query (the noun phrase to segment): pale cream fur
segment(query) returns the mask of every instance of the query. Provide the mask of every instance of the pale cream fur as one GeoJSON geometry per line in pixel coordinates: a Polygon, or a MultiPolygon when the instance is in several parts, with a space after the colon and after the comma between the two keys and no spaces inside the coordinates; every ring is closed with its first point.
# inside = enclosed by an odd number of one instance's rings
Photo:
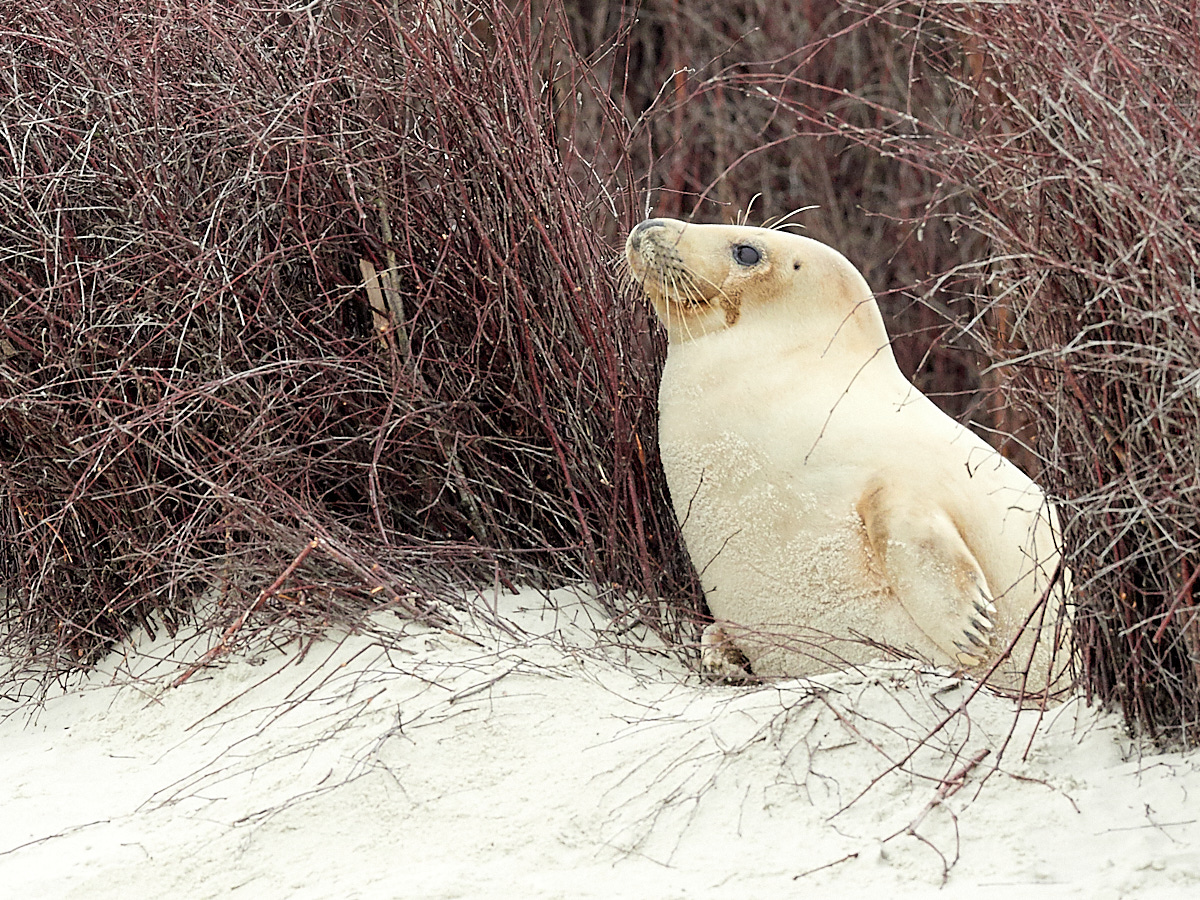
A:
{"type": "MultiPolygon", "coordinates": [[[[645,289],[668,333],[669,349],[660,390],[660,449],[675,509],[716,625],[705,646],[743,651],[758,676],[796,676],[864,663],[895,652],[983,677],[1015,639],[1015,648],[988,680],[995,686],[1034,693],[1069,684],[1065,633],[1063,577],[1051,588],[1059,563],[1057,518],[1039,487],[977,436],[942,413],[903,376],[895,362],[877,305],[863,277],[842,255],[817,241],[781,231],[652,219],[632,231],[625,250],[632,275],[645,289]]],[[[707,662],[719,671],[725,664],[709,652],[707,662]]]]}

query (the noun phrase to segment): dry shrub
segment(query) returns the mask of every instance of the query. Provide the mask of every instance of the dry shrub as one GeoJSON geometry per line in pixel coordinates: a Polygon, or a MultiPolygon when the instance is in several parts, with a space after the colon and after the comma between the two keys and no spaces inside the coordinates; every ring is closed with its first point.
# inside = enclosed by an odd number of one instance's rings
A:
{"type": "Polygon", "coordinates": [[[991,342],[1014,362],[1011,393],[1036,423],[1056,490],[1069,500],[1068,544],[1085,602],[1079,624],[1086,685],[1105,701],[1120,701],[1130,719],[1157,736],[1200,740],[1200,626],[1192,590],[1200,559],[1200,450],[1200,281],[1200,62],[1197,57],[1195,8],[1168,3],[1064,0],[979,9],[969,18],[945,8],[936,11],[969,40],[978,77],[962,86],[971,110],[967,144],[944,159],[956,181],[973,186],[976,205],[968,224],[989,239],[988,293],[1003,310],[991,342]]]}
{"type": "MultiPolygon", "coordinates": [[[[4,652],[19,663],[11,678],[88,661],[135,625],[177,627],[198,591],[217,590],[216,624],[232,642],[246,621],[316,627],[383,601],[409,616],[445,621],[457,581],[585,579],[614,586],[614,613],[631,612],[624,589],[646,596],[697,597],[653,454],[654,347],[641,313],[614,299],[614,280],[595,220],[629,213],[598,177],[581,183],[567,175],[590,165],[570,133],[560,133],[547,46],[563,56],[557,15],[534,21],[520,3],[347,3],[203,2],[186,4],[15,0],[0,11],[0,437],[0,574],[4,652]]],[[[558,81],[588,89],[570,55],[558,81]]]]}

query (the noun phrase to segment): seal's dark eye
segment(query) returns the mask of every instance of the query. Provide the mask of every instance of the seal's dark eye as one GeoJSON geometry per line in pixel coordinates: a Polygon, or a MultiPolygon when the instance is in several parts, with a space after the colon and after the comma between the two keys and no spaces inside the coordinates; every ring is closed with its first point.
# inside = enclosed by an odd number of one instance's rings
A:
{"type": "Polygon", "coordinates": [[[740,265],[749,267],[758,263],[761,258],[761,254],[757,249],[750,245],[743,244],[734,246],[733,251],[734,258],[740,265]]]}

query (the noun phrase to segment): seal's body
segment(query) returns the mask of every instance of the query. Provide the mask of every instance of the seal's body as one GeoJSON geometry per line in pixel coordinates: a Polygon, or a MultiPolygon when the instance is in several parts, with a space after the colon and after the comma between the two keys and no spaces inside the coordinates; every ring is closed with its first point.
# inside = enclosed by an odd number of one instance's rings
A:
{"type": "Polygon", "coordinates": [[[861,663],[895,652],[984,676],[1011,645],[1012,653],[997,666],[988,683],[1031,693],[1065,687],[1068,652],[1062,650],[1063,602],[1055,515],[1039,487],[983,441],[941,412],[898,371],[875,300],[861,276],[838,252],[813,240],[773,230],[651,219],[634,229],[627,242],[627,261],[668,330],[669,348],[660,391],[660,450],[675,509],[716,624],[705,635],[707,668],[728,675],[729,660],[744,652],[756,676],[806,675],[861,663]]]}

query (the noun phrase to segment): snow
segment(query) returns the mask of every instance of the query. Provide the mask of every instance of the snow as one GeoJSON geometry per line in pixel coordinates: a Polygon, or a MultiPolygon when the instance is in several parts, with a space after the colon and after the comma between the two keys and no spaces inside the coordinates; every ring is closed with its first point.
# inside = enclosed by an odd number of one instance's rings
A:
{"type": "Polygon", "coordinates": [[[0,894],[28,898],[522,898],[892,897],[1177,898],[1200,892],[1200,755],[1152,752],[1127,738],[1118,718],[1074,700],[1042,713],[980,691],[955,715],[974,685],[904,664],[752,687],[705,684],[651,636],[620,630],[582,591],[494,595],[452,634],[378,614],[361,633],[331,635],[302,653],[261,649],[170,682],[207,648],[201,635],[188,642],[142,639],[41,705],[0,705],[4,792],[0,820],[0,894]]]}

